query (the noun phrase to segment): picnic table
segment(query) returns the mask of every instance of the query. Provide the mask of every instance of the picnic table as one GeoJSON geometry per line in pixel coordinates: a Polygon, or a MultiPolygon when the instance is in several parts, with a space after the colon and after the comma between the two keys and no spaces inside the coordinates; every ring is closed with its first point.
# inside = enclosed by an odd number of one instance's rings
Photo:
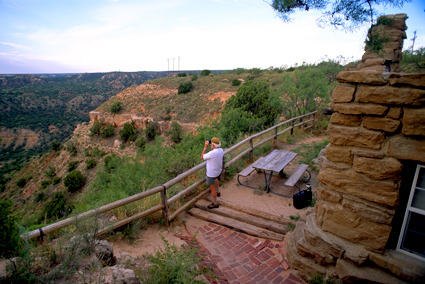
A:
{"type": "MultiPolygon", "coordinates": [[[[292,196],[282,194],[274,192],[270,189],[270,183],[274,172],[280,173],[282,175],[284,169],[297,155],[297,153],[289,151],[275,149],[269,154],[265,157],[260,158],[248,167],[238,174],[238,181],[240,185],[256,189],[261,189],[242,184],[240,180],[239,181],[240,176],[248,176],[252,171],[257,170],[262,171],[264,175],[265,181],[265,189],[266,193],[272,192],[271,193],[283,196],[292,198],[292,196]]],[[[300,192],[300,188],[295,184],[299,181],[306,182],[310,180],[311,176],[310,172],[307,169],[309,165],[301,164],[298,168],[288,179],[284,184],[288,186],[293,186],[297,187],[300,192]]]]}

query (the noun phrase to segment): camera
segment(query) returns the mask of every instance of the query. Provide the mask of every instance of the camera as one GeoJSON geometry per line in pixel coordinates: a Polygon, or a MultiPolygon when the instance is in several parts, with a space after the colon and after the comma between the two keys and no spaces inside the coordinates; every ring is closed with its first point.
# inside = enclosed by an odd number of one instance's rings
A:
{"type": "Polygon", "coordinates": [[[209,144],[211,144],[211,140],[208,140],[209,144]]]}

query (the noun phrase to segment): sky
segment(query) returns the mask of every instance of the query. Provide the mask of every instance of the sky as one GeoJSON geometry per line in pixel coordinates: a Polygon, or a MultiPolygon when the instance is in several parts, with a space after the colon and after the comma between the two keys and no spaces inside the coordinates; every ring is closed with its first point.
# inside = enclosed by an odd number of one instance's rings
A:
{"type": "MultiPolygon", "coordinates": [[[[291,23],[284,23],[264,0],[0,0],[0,74],[70,73],[124,71],[211,70],[228,70],[238,68],[261,68],[291,66],[304,63],[318,63],[326,56],[332,59],[342,56],[348,60],[359,60],[364,52],[364,42],[368,26],[363,27],[352,33],[337,31],[329,27],[323,29],[316,26],[316,19],[322,14],[318,11],[300,12],[295,14],[291,23]]],[[[417,30],[415,47],[425,46],[425,0],[414,0],[400,9],[379,7],[379,14],[391,14],[404,13],[408,14],[405,47],[412,45],[413,32],[417,30]]]]}

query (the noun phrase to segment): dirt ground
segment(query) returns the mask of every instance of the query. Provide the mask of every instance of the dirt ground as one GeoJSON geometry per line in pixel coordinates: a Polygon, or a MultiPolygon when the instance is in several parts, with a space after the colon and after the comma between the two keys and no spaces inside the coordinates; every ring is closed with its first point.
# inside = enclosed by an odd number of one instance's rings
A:
{"type": "MultiPolygon", "coordinates": [[[[131,244],[124,240],[112,241],[114,253],[122,254],[124,251],[134,258],[140,257],[146,253],[153,253],[159,248],[163,248],[162,236],[172,244],[179,246],[184,243],[178,236],[192,236],[197,233],[197,229],[203,226],[208,222],[195,218],[184,212],[178,216],[177,220],[172,222],[168,228],[157,225],[150,226],[145,230],[141,230],[135,242],[131,244]]],[[[254,189],[238,185],[237,175],[232,180],[224,182],[220,187],[221,197],[218,199],[224,199],[233,203],[263,211],[273,215],[289,217],[298,215],[302,216],[306,209],[298,210],[292,206],[292,199],[270,193],[266,194],[254,189]]],[[[291,195],[299,191],[295,187],[291,188],[283,185],[284,179],[275,174],[271,181],[271,190],[277,192],[288,195],[291,195]]],[[[241,179],[242,183],[255,187],[262,186],[265,184],[264,175],[253,172],[250,176],[241,179]]],[[[311,137],[301,140],[294,144],[287,144],[281,147],[282,150],[292,150],[303,143],[308,144],[322,141],[326,136],[319,136],[315,137],[311,137]]],[[[312,176],[310,182],[313,192],[317,192],[317,172],[310,170],[312,176]]],[[[298,166],[297,157],[284,169],[290,175],[298,166]]],[[[305,183],[299,183],[301,190],[305,189],[305,183]]]]}

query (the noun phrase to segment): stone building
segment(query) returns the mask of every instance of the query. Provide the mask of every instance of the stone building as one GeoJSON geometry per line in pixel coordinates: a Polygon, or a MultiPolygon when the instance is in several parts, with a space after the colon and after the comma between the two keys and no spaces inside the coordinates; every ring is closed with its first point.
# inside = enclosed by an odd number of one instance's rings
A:
{"type": "Polygon", "coordinates": [[[337,74],[339,84],[332,93],[332,108],[335,112],[332,116],[328,130],[330,143],[326,151],[326,157],[318,176],[319,182],[315,213],[307,216],[305,222],[298,222],[295,231],[286,235],[287,259],[290,265],[310,276],[317,274],[327,274],[347,282],[368,281],[383,283],[425,282],[425,74],[398,74],[403,40],[406,36],[405,14],[385,16],[392,19],[390,26],[375,26],[371,33],[378,31],[388,39],[381,54],[366,52],[357,67],[337,74]]]}

